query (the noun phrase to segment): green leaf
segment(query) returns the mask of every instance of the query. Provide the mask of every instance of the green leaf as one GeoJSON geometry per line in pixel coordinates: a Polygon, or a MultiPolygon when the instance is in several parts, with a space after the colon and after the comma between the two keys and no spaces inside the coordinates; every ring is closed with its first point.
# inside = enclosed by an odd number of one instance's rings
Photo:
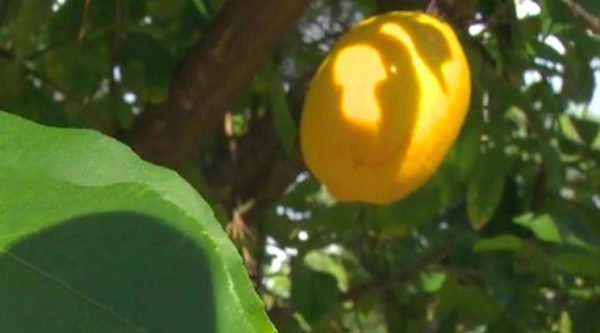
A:
{"type": "MultiPolygon", "coordinates": [[[[151,102],[156,103],[163,101],[167,96],[170,83],[171,73],[175,64],[175,60],[165,45],[161,43],[148,34],[142,33],[129,33],[117,53],[117,60],[122,64],[126,65],[132,63],[137,63],[142,65],[145,77],[145,81],[151,102]]],[[[129,66],[123,66],[124,70],[128,70],[129,66]]],[[[129,75],[126,71],[125,76],[129,75]]]]}
{"type": "Polygon", "coordinates": [[[42,90],[36,87],[30,81],[25,81],[25,85],[17,96],[21,98],[15,103],[15,108],[19,113],[17,114],[26,118],[43,124],[62,127],[66,127],[69,120],[63,108],[50,96],[42,90]]]}
{"type": "Polygon", "coordinates": [[[62,43],[66,41],[73,41],[77,40],[78,35],[82,22],[82,16],[84,11],[85,1],[65,1],[58,11],[52,13],[48,26],[49,29],[48,34],[48,39],[51,44],[62,43]]]}
{"type": "Polygon", "coordinates": [[[377,12],[379,6],[377,1],[373,0],[357,0],[357,5],[360,10],[368,15],[377,12]]]}
{"type": "Polygon", "coordinates": [[[535,39],[530,41],[530,44],[534,51],[533,54],[534,56],[558,63],[562,63],[565,57],[556,50],[556,49],[545,42],[540,40],[535,39]]]}
{"type": "Polygon", "coordinates": [[[281,76],[277,68],[273,63],[268,63],[268,70],[270,93],[270,101],[273,112],[274,121],[276,130],[281,140],[286,153],[290,158],[294,154],[296,145],[297,129],[288,107],[286,94],[281,76]]]}
{"type": "Polygon", "coordinates": [[[514,219],[515,223],[523,226],[533,231],[537,238],[544,241],[562,244],[567,244],[586,247],[586,244],[569,230],[567,225],[551,215],[547,214],[536,216],[532,214],[524,214],[514,219]]]}
{"type": "Polygon", "coordinates": [[[0,90],[0,106],[10,105],[18,95],[18,94],[23,87],[26,86],[27,81],[24,76],[22,71],[20,71],[18,67],[14,65],[13,61],[11,60],[0,57],[0,82],[10,82],[10,84],[3,84],[0,90]]]}
{"type": "Polygon", "coordinates": [[[0,112],[0,256],[0,327],[7,332],[274,332],[249,281],[238,253],[214,218],[211,209],[191,187],[172,171],[143,162],[124,145],[91,131],[47,128],[0,112]]]}
{"type": "Polygon", "coordinates": [[[82,44],[69,43],[59,46],[51,52],[45,55],[43,59],[43,68],[50,81],[57,85],[59,90],[64,90],[70,94],[75,95],[71,98],[82,98],[93,94],[98,88],[101,82],[108,70],[108,50],[106,45],[100,43],[86,42],[82,44]]]}
{"type": "Polygon", "coordinates": [[[500,307],[496,300],[484,291],[472,286],[460,284],[455,278],[447,278],[440,293],[440,297],[442,300],[442,307],[448,309],[455,309],[460,317],[461,321],[469,325],[485,324],[495,320],[501,314],[500,307]]]}
{"type": "Polygon", "coordinates": [[[533,273],[543,278],[546,278],[549,268],[548,260],[544,252],[534,244],[515,236],[507,234],[477,241],[474,246],[474,252],[478,253],[495,252],[501,251],[512,252],[515,257],[514,266],[515,271],[522,273],[533,273]]]}
{"type": "Polygon", "coordinates": [[[578,44],[572,44],[567,48],[567,52],[565,56],[565,70],[563,78],[563,91],[566,96],[572,99],[576,102],[589,103],[594,92],[595,84],[594,74],[590,66],[590,62],[593,55],[587,55],[578,44]]]}
{"type": "Polygon", "coordinates": [[[156,19],[163,19],[173,17],[178,15],[183,10],[184,6],[187,2],[187,0],[177,0],[167,1],[154,0],[150,1],[146,1],[148,13],[152,17],[156,19]]]}
{"type": "Polygon", "coordinates": [[[327,254],[322,251],[313,250],[306,254],[305,259],[305,264],[311,269],[325,273],[327,273],[335,278],[339,289],[345,291],[348,289],[348,272],[344,268],[339,258],[335,258],[327,254]]]}
{"type": "Polygon", "coordinates": [[[424,224],[433,222],[435,218],[439,217],[452,205],[456,203],[460,190],[457,185],[450,180],[442,170],[437,173],[419,189],[406,198],[391,205],[375,207],[375,220],[383,238],[392,238],[404,235],[408,233],[413,229],[424,224]]]}
{"type": "Polygon", "coordinates": [[[563,30],[565,26],[573,24],[576,20],[570,8],[560,1],[548,0],[541,0],[539,3],[541,7],[542,11],[541,12],[544,29],[543,28],[544,32],[549,33],[557,31],[563,30]]]}
{"type": "Polygon", "coordinates": [[[502,235],[491,238],[480,240],[475,243],[474,247],[474,251],[479,253],[483,252],[494,251],[502,251],[506,250],[513,251],[518,251],[523,245],[522,239],[512,235],[502,235]]]}
{"type": "Polygon", "coordinates": [[[558,268],[568,273],[575,274],[573,275],[593,278],[600,282],[600,262],[596,256],[587,254],[570,252],[556,254],[552,259],[552,263],[558,268]]]}
{"type": "Polygon", "coordinates": [[[34,50],[35,45],[33,41],[35,34],[40,28],[51,12],[51,1],[27,0],[22,0],[21,3],[16,21],[15,26],[12,30],[13,34],[13,40],[15,52],[15,59],[18,64],[28,52],[34,50]]]}
{"type": "Polygon", "coordinates": [[[482,155],[476,166],[474,174],[467,187],[467,210],[471,226],[475,229],[481,229],[489,222],[501,200],[504,189],[506,171],[507,173],[508,157],[499,149],[493,149],[490,153],[482,155]]]}
{"type": "Polygon", "coordinates": [[[440,272],[434,272],[430,273],[426,273],[421,275],[421,280],[422,286],[424,291],[432,293],[436,292],[441,289],[446,279],[446,273],[440,272]]]}
{"type": "Polygon", "coordinates": [[[581,139],[586,143],[590,145],[595,141],[598,136],[598,133],[600,129],[600,124],[597,122],[592,120],[576,118],[577,117],[569,117],[578,134],[581,139]]]}
{"type": "Polygon", "coordinates": [[[204,20],[208,20],[212,15],[214,11],[211,7],[211,6],[210,2],[205,1],[201,0],[192,0],[197,10],[204,20]]]}
{"type": "Polygon", "coordinates": [[[542,155],[543,159],[543,165],[546,179],[545,182],[546,187],[550,190],[559,190],[563,186],[565,179],[565,173],[564,166],[557,151],[551,146],[549,142],[540,141],[540,151],[542,155]]]}
{"type": "Polygon", "coordinates": [[[572,323],[568,312],[566,311],[562,311],[560,317],[558,324],[558,332],[561,333],[571,333],[572,331],[572,323]]]}
{"type": "Polygon", "coordinates": [[[318,321],[335,310],[338,306],[338,299],[340,294],[336,278],[329,274],[311,269],[306,266],[300,261],[295,261],[292,266],[291,281],[291,300],[294,307],[310,323],[314,323],[318,321]]]}
{"type": "Polygon", "coordinates": [[[480,154],[480,145],[483,125],[483,121],[481,115],[481,109],[472,105],[470,111],[468,120],[458,139],[449,153],[446,159],[445,164],[449,165],[455,172],[459,181],[462,182],[467,182],[471,176],[478,161],[480,154]]]}

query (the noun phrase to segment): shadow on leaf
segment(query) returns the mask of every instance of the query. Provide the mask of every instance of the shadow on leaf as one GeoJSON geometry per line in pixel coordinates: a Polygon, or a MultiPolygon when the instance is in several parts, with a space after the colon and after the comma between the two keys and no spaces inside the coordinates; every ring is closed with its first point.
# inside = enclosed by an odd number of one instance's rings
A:
{"type": "Polygon", "coordinates": [[[0,327],[6,332],[203,332],[216,332],[216,314],[209,263],[201,249],[183,235],[155,218],[130,212],[119,212],[89,215],[64,222],[58,226],[33,235],[14,244],[0,256],[0,327]]]}

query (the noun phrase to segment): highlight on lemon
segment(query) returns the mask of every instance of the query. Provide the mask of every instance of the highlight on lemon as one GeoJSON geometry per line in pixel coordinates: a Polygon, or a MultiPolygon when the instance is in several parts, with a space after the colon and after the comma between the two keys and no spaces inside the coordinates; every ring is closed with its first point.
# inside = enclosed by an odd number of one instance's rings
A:
{"type": "Polygon", "coordinates": [[[404,198],[424,184],[437,170],[459,134],[468,109],[471,87],[469,67],[460,43],[451,27],[433,16],[418,12],[391,12],[365,20],[345,34],[323,62],[312,81],[306,96],[300,127],[301,148],[308,168],[328,189],[330,193],[340,201],[358,201],[377,204],[385,204],[404,198]]]}

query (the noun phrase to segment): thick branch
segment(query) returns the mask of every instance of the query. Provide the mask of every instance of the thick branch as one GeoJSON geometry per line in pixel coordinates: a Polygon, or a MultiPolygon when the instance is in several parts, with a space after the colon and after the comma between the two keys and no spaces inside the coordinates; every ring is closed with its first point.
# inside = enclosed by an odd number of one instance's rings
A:
{"type": "Polygon", "coordinates": [[[402,275],[383,281],[377,281],[354,288],[341,295],[340,299],[344,301],[349,300],[356,299],[375,292],[382,292],[394,287],[401,287],[411,282],[427,269],[433,264],[440,261],[448,255],[454,246],[454,239],[449,237],[442,245],[429,255],[424,258],[417,264],[402,275]]]}
{"type": "Polygon", "coordinates": [[[167,101],[163,104],[149,107],[138,120],[134,127],[130,141],[133,148],[146,159],[156,163],[176,168],[185,162],[207,133],[219,122],[238,94],[266,60],[270,57],[299,16],[303,13],[310,0],[229,0],[215,18],[209,31],[203,40],[194,46],[186,58],[182,60],[172,79],[172,87],[167,101]]]}

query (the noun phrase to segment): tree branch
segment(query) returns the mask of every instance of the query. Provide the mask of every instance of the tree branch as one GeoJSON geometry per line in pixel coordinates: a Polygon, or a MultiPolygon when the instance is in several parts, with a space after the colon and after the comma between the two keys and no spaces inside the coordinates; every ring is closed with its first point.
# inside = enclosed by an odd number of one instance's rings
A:
{"type": "Polygon", "coordinates": [[[352,289],[341,295],[340,300],[344,301],[356,299],[375,292],[382,292],[395,287],[401,287],[409,283],[419,276],[423,271],[427,270],[429,266],[441,260],[448,255],[454,246],[454,238],[451,237],[442,243],[443,244],[433,252],[424,258],[418,263],[416,265],[400,276],[383,281],[375,281],[352,289]]]}
{"type": "Polygon", "coordinates": [[[581,17],[585,21],[587,26],[591,30],[595,33],[600,35],[600,18],[597,16],[591,13],[584,8],[573,0],[559,0],[571,9],[575,15],[581,17]]]}
{"type": "Polygon", "coordinates": [[[194,46],[175,71],[170,92],[165,103],[148,107],[137,120],[128,141],[135,150],[144,158],[153,162],[175,168],[183,164],[211,129],[222,120],[223,116],[238,94],[266,60],[270,57],[299,16],[303,13],[310,0],[237,0],[229,0],[215,17],[205,38],[194,46]]]}

